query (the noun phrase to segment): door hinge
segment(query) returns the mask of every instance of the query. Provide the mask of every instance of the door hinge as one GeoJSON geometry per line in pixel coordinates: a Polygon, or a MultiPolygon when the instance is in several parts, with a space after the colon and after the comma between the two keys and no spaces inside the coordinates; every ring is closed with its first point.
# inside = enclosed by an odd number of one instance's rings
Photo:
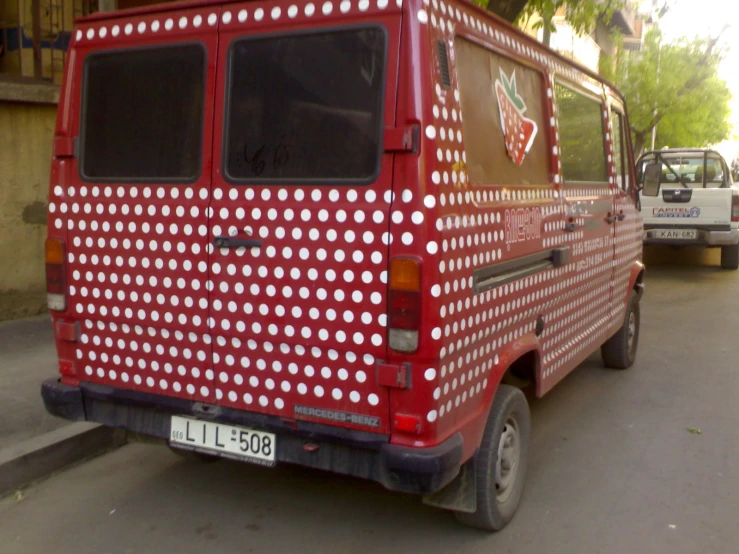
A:
{"type": "Polygon", "coordinates": [[[392,128],[384,128],[383,143],[384,152],[401,152],[418,153],[418,147],[420,128],[418,125],[411,125],[411,126],[392,128]]]}
{"type": "Polygon", "coordinates": [[[77,137],[55,137],[53,143],[53,156],[57,158],[64,157],[77,157],[77,137]]]}
{"type": "Polygon", "coordinates": [[[377,378],[377,382],[379,386],[391,388],[407,389],[411,389],[411,367],[409,363],[405,363],[401,365],[394,365],[386,364],[382,361],[378,361],[376,366],[377,378]]]}

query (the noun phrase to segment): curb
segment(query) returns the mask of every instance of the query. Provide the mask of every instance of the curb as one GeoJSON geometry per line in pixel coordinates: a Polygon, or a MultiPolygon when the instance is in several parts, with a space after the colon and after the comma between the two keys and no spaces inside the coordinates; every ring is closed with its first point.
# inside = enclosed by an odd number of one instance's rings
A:
{"type": "Polygon", "coordinates": [[[125,444],[125,431],[85,422],[78,422],[0,450],[0,497],[47,476],[54,472],[96,456],[125,444]]]}

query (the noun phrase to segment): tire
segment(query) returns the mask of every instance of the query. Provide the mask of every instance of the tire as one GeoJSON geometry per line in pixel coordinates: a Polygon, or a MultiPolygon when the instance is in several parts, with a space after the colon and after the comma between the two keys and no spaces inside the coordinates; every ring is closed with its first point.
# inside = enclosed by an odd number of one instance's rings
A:
{"type": "Polygon", "coordinates": [[[639,298],[635,292],[632,291],[627,307],[622,327],[605,343],[601,347],[601,353],[605,366],[609,368],[623,370],[630,368],[635,361],[638,347],[640,326],[640,313],[639,298]]]}
{"type": "Polygon", "coordinates": [[[500,384],[498,388],[485,428],[480,448],[474,460],[475,482],[477,507],[474,513],[455,512],[456,519],[465,525],[488,531],[498,531],[504,528],[513,517],[519,505],[523,491],[529,455],[529,444],[531,424],[528,404],[522,391],[509,385],[500,384]],[[502,452],[506,452],[505,456],[498,456],[502,452]]]}
{"type": "Polygon", "coordinates": [[[721,247],[721,265],[722,269],[735,270],[739,269],[739,245],[734,245],[728,246],[721,247]]]}
{"type": "Polygon", "coordinates": [[[175,454],[181,458],[190,462],[203,463],[207,463],[205,464],[216,462],[220,460],[219,456],[209,455],[187,450],[185,450],[169,446],[169,449],[175,454]]]}

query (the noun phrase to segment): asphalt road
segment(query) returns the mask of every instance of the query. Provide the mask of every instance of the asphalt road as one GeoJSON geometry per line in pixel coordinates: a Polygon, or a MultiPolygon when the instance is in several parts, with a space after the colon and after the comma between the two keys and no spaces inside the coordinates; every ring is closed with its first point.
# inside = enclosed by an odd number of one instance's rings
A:
{"type": "Polygon", "coordinates": [[[716,255],[706,258],[681,252],[671,255],[672,265],[651,265],[642,310],[642,331],[638,363],[627,372],[605,371],[595,355],[542,399],[533,403],[532,453],[526,490],[517,518],[503,531],[493,536],[460,527],[451,514],[425,507],[414,497],[390,493],[375,484],[283,465],[272,470],[229,462],[201,465],[180,460],[163,447],[135,444],[54,476],[24,492],[23,499],[10,497],[0,500],[0,550],[4,554],[52,552],[63,554],[144,553],[422,553],[426,554],[479,553],[652,553],[739,553],[739,367],[739,272],[720,271],[716,255]]]}
{"type": "Polygon", "coordinates": [[[68,423],[48,415],[40,399],[40,381],[54,376],[58,370],[55,347],[53,341],[52,326],[48,315],[17,321],[0,322],[0,449],[58,428],[68,423]]]}

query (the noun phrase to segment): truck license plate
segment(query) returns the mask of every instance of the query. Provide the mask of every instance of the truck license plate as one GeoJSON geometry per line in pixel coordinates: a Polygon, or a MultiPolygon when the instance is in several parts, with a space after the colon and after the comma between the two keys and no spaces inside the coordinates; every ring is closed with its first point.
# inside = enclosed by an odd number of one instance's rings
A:
{"type": "Polygon", "coordinates": [[[697,238],[697,231],[693,229],[674,229],[670,230],[655,230],[655,238],[662,239],[668,239],[689,240],[697,238]]]}
{"type": "Polygon", "coordinates": [[[273,434],[246,428],[176,416],[171,417],[170,445],[177,448],[255,463],[260,465],[275,466],[276,436],[273,434]]]}

